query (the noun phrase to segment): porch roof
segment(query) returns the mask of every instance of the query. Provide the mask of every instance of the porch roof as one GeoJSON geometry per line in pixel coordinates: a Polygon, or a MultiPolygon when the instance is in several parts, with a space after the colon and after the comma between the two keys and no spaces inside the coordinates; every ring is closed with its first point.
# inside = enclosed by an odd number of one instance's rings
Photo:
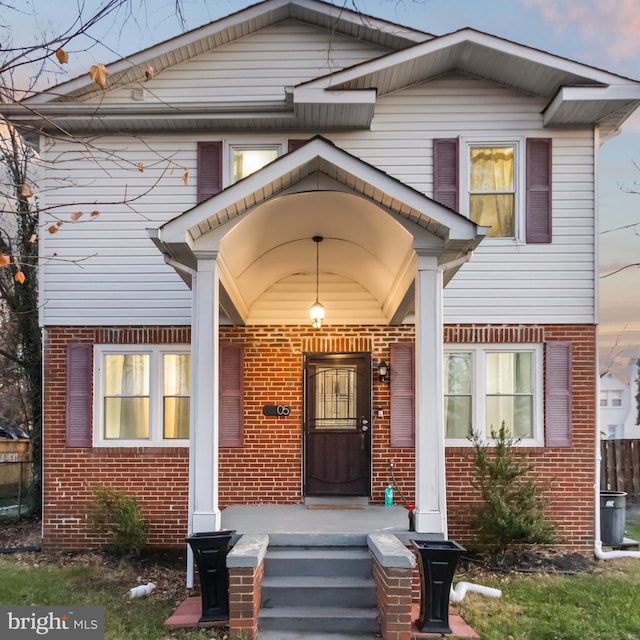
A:
{"type": "Polygon", "coordinates": [[[488,231],[470,220],[342,150],[322,137],[316,137],[300,148],[281,157],[265,167],[149,233],[168,261],[185,267],[181,275],[190,284],[189,269],[196,269],[198,257],[218,257],[227,310],[236,323],[302,322],[302,318],[281,300],[277,311],[273,311],[277,296],[294,299],[296,309],[309,309],[299,299],[314,294],[315,250],[311,237],[322,235],[320,287],[326,296],[334,295],[334,322],[400,322],[413,308],[412,290],[418,254],[437,256],[447,283],[488,231]]]}

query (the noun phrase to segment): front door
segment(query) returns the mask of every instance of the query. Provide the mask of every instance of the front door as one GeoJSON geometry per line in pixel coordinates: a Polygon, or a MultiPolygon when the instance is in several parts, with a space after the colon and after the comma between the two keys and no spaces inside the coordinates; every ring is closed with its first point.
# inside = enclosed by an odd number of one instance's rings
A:
{"type": "Polygon", "coordinates": [[[369,354],[312,354],[305,357],[305,411],[304,422],[305,474],[305,496],[370,496],[371,439],[371,362],[369,354]]]}

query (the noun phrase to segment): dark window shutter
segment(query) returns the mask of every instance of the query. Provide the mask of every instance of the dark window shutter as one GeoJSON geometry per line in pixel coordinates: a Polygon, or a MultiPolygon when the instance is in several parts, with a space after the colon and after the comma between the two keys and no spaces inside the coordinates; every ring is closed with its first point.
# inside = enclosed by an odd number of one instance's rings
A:
{"type": "Polygon", "coordinates": [[[433,199],[438,202],[456,211],[459,211],[459,186],[458,139],[433,139],[433,199]]]}
{"type": "Polygon", "coordinates": [[[391,395],[390,416],[391,428],[390,443],[392,447],[414,447],[415,439],[414,435],[415,429],[415,348],[413,343],[403,343],[390,344],[390,385],[391,395]]]}
{"type": "Polygon", "coordinates": [[[551,191],[552,172],[551,139],[527,139],[526,144],[526,243],[552,243],[552,214],[551,191]]]}
{"type": "Polygon", "coordinates": [[[228,343],[221,343],[219,357],[219,447],[243,447],[244,391],[244,350],[243,345],[228,343]]]}
{"type": "Polygon", "coordinates": [[[288,142],[288,152],[291,152],[296,150],[305,144],[310,140],[306,139],[289,139],[288,142]]]}
{"type": "Polygon", "coordinates": [[[199,203],[216,194],[222,190],[222,141],[208,141],[206,142],[198,142],[197,149],[197,202],[199,203]]]}
{"type": "Polygon", "coordinates": [[[545,356],[545,398],[546,402],[545,419],[546,445],[550,447],[568,447],[572,445],[572,344],[568,342],[547,342],[545,356]]]}
{"type": "Polygon", "coordinates": [[[66,447],[91,447],[92,411],[92,381],[91,368],[93,348],[91,344],[76,343],[67,345],[66,380],[66,447]]]}

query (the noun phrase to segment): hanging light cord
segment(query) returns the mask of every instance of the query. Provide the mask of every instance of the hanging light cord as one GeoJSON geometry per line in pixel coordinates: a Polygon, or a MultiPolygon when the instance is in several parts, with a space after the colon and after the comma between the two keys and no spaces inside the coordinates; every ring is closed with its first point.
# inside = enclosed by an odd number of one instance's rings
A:
{"type": "Polygon", "coordinates": [[[316,303],[319,303],[319,243],[323,240],[323,236],[315,235],[312,239],[316,244],[316,303]]]}
{"type": "Polygon", "coordinates": [[[316,302],[320,301],[319,300],[319,240],[314,239],[316,242],[316,302]]]}

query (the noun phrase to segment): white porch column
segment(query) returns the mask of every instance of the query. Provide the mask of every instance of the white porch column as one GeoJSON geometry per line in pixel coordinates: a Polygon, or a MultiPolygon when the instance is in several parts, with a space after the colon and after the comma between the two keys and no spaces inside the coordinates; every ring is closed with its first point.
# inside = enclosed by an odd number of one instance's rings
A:
{"type": "Polygon", "coordinates": [[[417,533],[439,533],[447,537],[444,440],[443,371],[442,273],[438,266],[436,257],[419,253],[415,303],[416,315],[416,433],[415,437],[416,459],[416,507],[415,524],[417,533]]]}
{"type": "Polygon", "coordinates": [[[204,257],[198,256],[197,271],[192,280],[193,309],[191,345],[192,373],[192,385],[189,484],[189,533],[219,530],[221,525],[221,516],[218,503],[218,373],[219,315],[219,272],[215,252],[204,257]]]}

